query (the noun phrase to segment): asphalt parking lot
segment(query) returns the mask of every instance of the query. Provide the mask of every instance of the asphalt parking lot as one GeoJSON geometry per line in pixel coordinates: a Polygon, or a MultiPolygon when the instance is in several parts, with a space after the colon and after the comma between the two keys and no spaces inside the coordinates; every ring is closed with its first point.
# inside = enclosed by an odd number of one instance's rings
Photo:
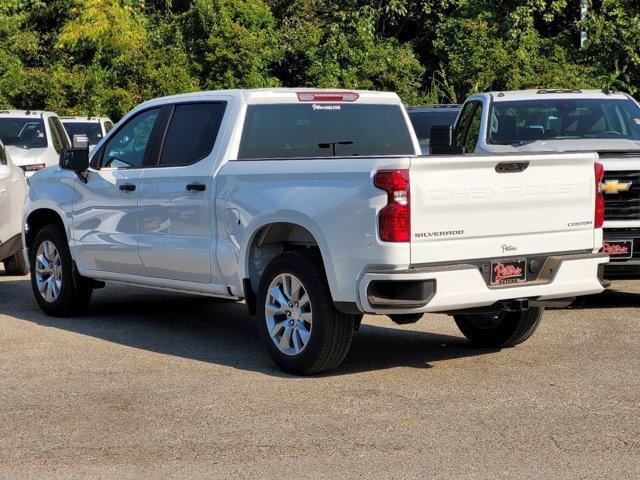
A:
{"type": "Polygon", "coordinates": [[[417,324],[398,327],[385,317],[366,317],[344,364],[336,371],[320,377],[298,378],[279,373],[262,350],[254,323],[243,305],[198,297],[112,285],[96,292],[89,314],[68,320],[44,317],[35,303],[26,277],[7,277],[0,270],[0,478],[238,478],[523,478],[628,479],[640,478],[640,282],[620,282],[603,295],[584,299],[572,309],[548,311],[534,338],[517,348],[500,351],[471,350],[448,316],[427,315],[417,324]]]}

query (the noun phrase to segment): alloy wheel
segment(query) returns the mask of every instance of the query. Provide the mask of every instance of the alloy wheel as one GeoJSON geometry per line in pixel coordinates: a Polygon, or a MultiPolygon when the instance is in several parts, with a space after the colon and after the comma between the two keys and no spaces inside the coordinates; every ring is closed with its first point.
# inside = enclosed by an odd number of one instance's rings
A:
{"type": "Polygon", "coordinates": [[[274,278],[268,289],[265,305],[265,318],[270,337],[279,350],[286,355],[296,355],[302,352],[309,342],[312,328],[312,309],[310,300],[306,289],[302,283],[295,275],[288,273],[283,273],[274,278]]]}
{"type": "Polygon", "coordinates": [[[50,303],[55,301],[59,297],[62,284],[62,272],[61,257],[53,242],[46,240],[39,245],[36,255],[35,268],[35,278],[37,287],[40,294],[45,301],[50,303]]]}

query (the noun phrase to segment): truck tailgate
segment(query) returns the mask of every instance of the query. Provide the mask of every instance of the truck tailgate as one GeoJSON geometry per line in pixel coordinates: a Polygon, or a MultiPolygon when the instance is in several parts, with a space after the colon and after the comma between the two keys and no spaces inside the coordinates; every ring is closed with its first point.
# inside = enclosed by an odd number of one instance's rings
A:
{"type": "Polygon", "coordinates": [[[594,162],[598,160],[595,153],[563,154],[550,154],[474,156],[437,156],[419,157],[412,160],[410,173],[411,217],[411,263],[420,264],[471,259],[512,257],[541,253],[551,253],[595,249],[594,218],[595,190],[594,162]]]}

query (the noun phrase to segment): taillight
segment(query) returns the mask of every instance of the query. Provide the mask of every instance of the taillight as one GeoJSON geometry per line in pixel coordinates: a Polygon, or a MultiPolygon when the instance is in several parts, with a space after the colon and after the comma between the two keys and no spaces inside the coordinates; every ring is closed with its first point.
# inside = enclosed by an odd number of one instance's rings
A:
{"type": "Polygon", "coordinates": [[[356,92],[297,92],[297,96],[299,101],[312,101],[317,102],[324,101],[333,102],[338,101],[351,102],[356,100],[359,98],[359,94],[356,92]]]}
{"type": "Polygon", "coordinates": [[[410,238],[410,195],[409,170],[380,170],[374,176],[374,185],[379,188],[387,192],[387,205],[380,210],[378,220],[379,236],[382,241],[391,242],[409,242],[410,238]]]}
{"type": "Polygon", "coordinates": [[[596,162],[594,165],[595,175],[595,186],[596,190],[595,207],[594,224],[594,228],[602,228],[604,221],[605,205],[605,201],[602,192],[602,185],[604,174],[604,169],[602,164],[596,162]]]}

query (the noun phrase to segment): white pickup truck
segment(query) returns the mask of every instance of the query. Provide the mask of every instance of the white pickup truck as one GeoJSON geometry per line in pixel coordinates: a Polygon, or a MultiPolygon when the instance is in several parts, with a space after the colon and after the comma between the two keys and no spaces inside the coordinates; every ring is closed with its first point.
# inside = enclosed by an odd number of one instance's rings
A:
{"type": "Polygon", "coordinates": [[[488,154],[502,154],[554,152],[597,152],[605,171],[602,189],[605,198],[604,251],[610,254],[611,262],[605,269],[605,276],[615,278],[637,278],[640,274],[640,106],[630,95],[610,90],[528,90],[482,93],[473,95],[466,100],[453,132],[453,144],[467,153],[488,154]]]}
{"type": "Polygon", "coordinates": [[[77,312],[88,305],[92,289],[112,281],[246,301],[250,311],[259,313],[259,327],[269,354],[282,369],[304,375],[334,368],[343,360],[364,313],[388,314],[397,323],[415,322],[426,312],[450,312],[464,334],[477,346],[508,347],[528,339],[539,323],[545,304],[566,304],[574,296],[602,292],[601,271],[609,256],[601,253],[602,198],[597,187],[601,170],[594,153],[457,157],[420,157],[418,143],[398,96],[392,93],[290,89],[201,92],[152,100],[133,109],[88,155],[87,150],[67,149],[61,156],[61,168],[47,169],[33,178],[24,214],[26,254],[30,261],[34,295],[44,313],[60,316],[77,312]]]}
{"type": "Polygon", "coordinates": [[[28,179],[38,171],[49,166],[57,165],[60,151],[71,146],[70,140],[57,114],[48,111],[22,110],[0,110],[0,137],[11,156],[14,163],[22,169],[28,179]]]}

